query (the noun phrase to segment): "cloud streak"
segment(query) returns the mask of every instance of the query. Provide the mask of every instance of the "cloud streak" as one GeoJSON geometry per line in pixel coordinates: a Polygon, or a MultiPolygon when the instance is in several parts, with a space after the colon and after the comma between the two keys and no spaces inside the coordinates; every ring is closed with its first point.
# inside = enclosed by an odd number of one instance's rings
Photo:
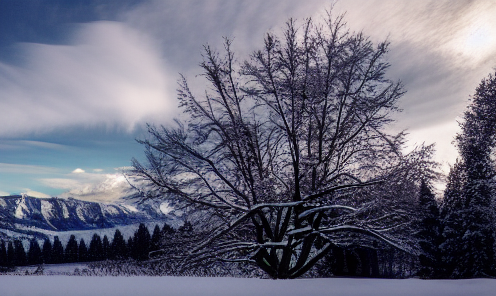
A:
{"type": "Polygon", "coordinates": [[[95,22],[79,26],[69,45],[20,44],[21,53],[25,56],[25,61],[19,65],[0,64],[0,108],[3,112],[0,117],[0,136],[15,136],[30,133],[42,133],[65,127],[78,126],[118,128],[130,131],[138,124],[155,117],[173,112],[176,104],[168,101],[171,96],[168,75],[160,52],[146,35],[121,23],[113,22],[95,22]]]}
{"type": "Polygon", "coordinates": [[[4,163],[0,163],[0,173],[13,174],[56,174],[61,172],[61,170],[57,168],[51,167],[33,165],[15,164],[4,163]]]}

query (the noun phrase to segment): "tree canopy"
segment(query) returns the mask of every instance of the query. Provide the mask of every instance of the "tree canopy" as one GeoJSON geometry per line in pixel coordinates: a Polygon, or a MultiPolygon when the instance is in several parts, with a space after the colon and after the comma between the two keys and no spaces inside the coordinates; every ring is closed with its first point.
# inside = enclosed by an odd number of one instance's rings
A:
{"type": "Polygon", "coordinates": [[[232,41],[226,38],[224,55],[205,45],[204,59],[200,66],[210,87],[200,96],[193,93],[186,78],[181,76],[178,89],[179,103],[188,117],[182,121],[176,120],[177,126],[148,126],[149,139],[138,141],[145,146],[146,165],[133,159],[133,179],[144,198],[164,198],[186,210],[190,221],[197,222],[199,234],[192,237],[192,243],[183,245],[186,264],[205,264],[212,261],[247,262],[258,266],[274,278],[295,278],[306,272],[334,246],[346,246],[351,241],[377,239],[400,248],[405,247],[386,233],[409,220],[397,208],[406,197],[399,197],[393,189],[408,186],[412,180],[432,173],[433,164],[429,158],[433,147],[422,147],[405,156],[401,150],[405,134],[390,135],[384,130],[391,121],[391,113],[398,111],[397,102],[404,92],[402,84],[384,77],[389,65],[385,59],[388,49],[388,41],[375,44],[363,34],[348,31],[342,15],[335,18],[330,15],[322,24],[308,20],[302,26],[290,19],[281,37],[269,32],[265,37],[264,48],[254,52],[248,60],[240,64],[231,48],[232,41]]]}

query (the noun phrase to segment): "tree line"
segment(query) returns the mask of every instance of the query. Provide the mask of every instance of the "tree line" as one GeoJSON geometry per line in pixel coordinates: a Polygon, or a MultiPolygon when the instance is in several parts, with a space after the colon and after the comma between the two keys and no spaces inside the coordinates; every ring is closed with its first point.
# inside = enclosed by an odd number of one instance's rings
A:
{"type": "Polygon", "coordinates": [[[495,238],[496,234],[496,190],[495,186],[496,166],[496,72],[481,81],[474,94],[460,124],[461,132],[456,135],[455,142],[459,152],[459,157],[456,163],[451,167],[447,180],[447,184],[441,204],[437,209],[432,195],[427,189],[423,190],[424,217],[419,235],[423,252],[420,258],[423,268],[421,273],[427,277],[456,278],[491,277],[496,276],[495,238]]]}
{"type": "Polygon", "coordinates": [[[172,237],[176,230],[165,223],[161,229],[157,224],[151,235],[145,224],[141,223],[133,235],[126,240],[119,229],[116,229],[112,241],[105,234],[102,239],[98,233],[94,233],[91,240],[88,245],[83,238],[77,241],[75,235],[71,235],[67,243],[64,247],[58,236],[54,237],[53,244],[49,238],[45,238],[41,247],[36,238],[32,238],[29,242],[29,247],[26,251],[21,240],[5,241],[0,241],[0,266],[5,267],[45,264],[56,264],[80,262],[87,262],[107,260],[121,260],[131,258],[137,260],[148,260],[150,252],[156,251],[160,249],[164,240],[172,237]]]}

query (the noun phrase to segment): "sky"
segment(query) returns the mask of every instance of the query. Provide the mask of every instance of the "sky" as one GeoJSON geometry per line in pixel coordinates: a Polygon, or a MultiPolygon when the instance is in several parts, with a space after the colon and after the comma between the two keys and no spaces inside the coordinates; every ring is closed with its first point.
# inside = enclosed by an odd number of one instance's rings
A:
{"type": "Polygon", "coordinates": [[[442,164],[442,169],[446,174],[458,155],[452,143],[460,120],[471,96],[482,79],[496,70],[496,4],[491,0],[466,1],[422,0],[411,1],[391,0],[250,0],[211,0],[199,1],[177,0],[71,0],[0,0],[0,196],[24,193],[39,197],[58,196],[110,202],[117,201],[126,193],[127,183],[121,172],[131,165],[131,158],[144,159],[143,147],[134,140],[146,138],[146,123],[169,125],[173,118],[180,116],[176,98],[176,89],[179,73],[184,74],[199,91],[205,85],[198,66],[204,43],[222,50],[223,36],[234,38],[233,47],[240,61],[262,46],[265,32],[279,32],[289,18],[321,20],[333,4],[333,14],[346,13],[345,19],[351,31],[363,31],[375,43],[387,39],[391,42],[388,57],[391,66],[387,74],[390,79],[402,81],[407,91],[398,104],[404,111],[395,116],[396,122],[390,127],[391,133],[407,129],[408,137],[407,150],[423,143],[437,143],[435,159],[442,164]]]}

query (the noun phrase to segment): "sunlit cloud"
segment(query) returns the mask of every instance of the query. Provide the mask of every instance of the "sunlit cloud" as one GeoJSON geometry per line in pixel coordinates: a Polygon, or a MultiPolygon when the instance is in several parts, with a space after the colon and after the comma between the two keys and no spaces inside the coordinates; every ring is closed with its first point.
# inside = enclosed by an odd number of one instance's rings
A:
{"type": "Polygon", "coordinates": [[[130,187],[126,179],[122,174],[117,174],[80,173],[78,174],[72,174],[66,178],[51,178],[41,179],[40,181],[47,186],[60,189],[65,189],[66,191],[58,196],[64,198],[70,197],[83,200],[105,202],[113,202],[121,200],[129,195],[130,187]]]}
{"type": "Polygon", "coordinates": [[[38,192],[27,188],[23,190],[22,194],[25,194],[32,197],[41,198],[48,198],[52,197],[48,195],[40,192],[38,192]]]}
{"type": "Polygon", "coordinates": [[[71,172],[74,174],[78,174],[85,173],[85,172],[84,170],[80,168],[77,168],[71,172]]]}
{"type": "Polygon", "coordinates": [[[104,125],[108,128],[118,128],[130,131],[137,125],[160,115],[164,116],[176,108],[176,103],[168,100],[174,95],[175,78],[169,79],[161,52],[147,35],[118,22],[96,22],[78,26],[69,45],[19,44],[20,56],[24,57],[24,62],[17,65],[8,65],[0,62],[0,109],[2,113],[0,120],[0,136],[11,136],[35,132],[39,133],[72,126],[84,126],[91,127],[104,125]]]}

